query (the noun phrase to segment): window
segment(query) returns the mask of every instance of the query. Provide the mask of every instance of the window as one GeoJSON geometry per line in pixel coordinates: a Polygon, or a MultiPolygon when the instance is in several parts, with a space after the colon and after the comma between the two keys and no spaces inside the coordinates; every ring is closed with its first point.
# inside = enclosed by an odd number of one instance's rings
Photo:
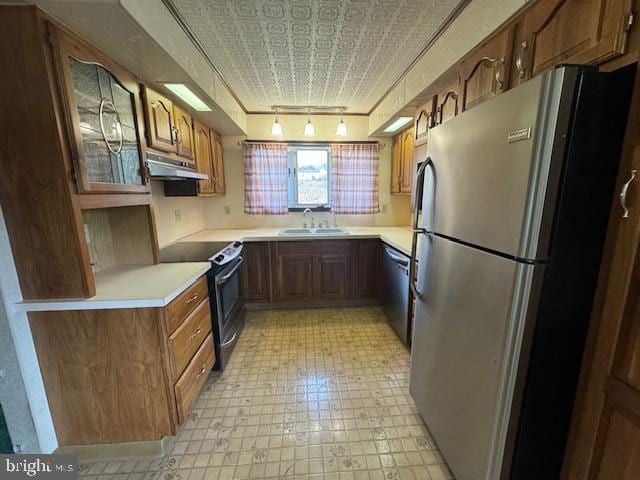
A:
{"type": "Polygon", "coordinates": [[[329,146],[289,146],[289,164],[288,173],[289,177],[288,200],[289,208],[294,210],[307,208],[318,209],[329,209],[331,204],[331,174],[330,170],[331,160],[331,151],[329,146]]]}

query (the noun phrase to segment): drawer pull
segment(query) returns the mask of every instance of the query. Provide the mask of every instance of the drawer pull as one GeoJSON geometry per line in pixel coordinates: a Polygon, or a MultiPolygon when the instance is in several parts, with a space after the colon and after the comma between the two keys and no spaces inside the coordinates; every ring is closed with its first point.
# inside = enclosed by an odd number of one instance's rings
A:
{"type": "Polygon", "coordinates": [[[190,337],[190,339],[193,339],[199,335],[201,331],[201,330],[200,326],[195,332],[194,331],[190,337]]]}
{"type": "Polygon", "coordinates": [[[202,369],[200,371],[196,376],[195,378],[196,380],[200,378],[206,371],[206,365],[203,365],[202,369]]]}
{"type": "Polygon", "coordinates": [[[186,304],[190,304],[197,300],[198,298],[198,294],[194,294],[192,297],[186,300],[186,304]]]}

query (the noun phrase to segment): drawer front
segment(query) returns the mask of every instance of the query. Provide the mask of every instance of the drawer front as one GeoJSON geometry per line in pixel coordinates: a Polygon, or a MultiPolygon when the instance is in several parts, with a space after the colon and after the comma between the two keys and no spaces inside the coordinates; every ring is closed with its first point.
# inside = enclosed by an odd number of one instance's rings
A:
{"type": "Polygon", "coordinates": [[[215,353],[214,349],[213,336],[210,334],[200,347],[175,386],[175,394],[178,413],[178,419],[180,424],[184,423],[190,411],[193,407],[204,384],[215,363],[215,353]]]}
{"type": "Polygon", "coordinates": [[[208,299],[198,305],[194,311],[180,325],[170,337],[168,342],[172,373],[174,379],[177,379],[187,366],[202,343],[212,330],[210,303],[208,299]]]}
{"type": "Polygon", "coordinates": [[[208,297],[208,289],[206,276],[202,276],[191,286],[176,298],[166,307],[167,329],[169,333],[173,333],[184,320],[204,299],[208,297]]]}

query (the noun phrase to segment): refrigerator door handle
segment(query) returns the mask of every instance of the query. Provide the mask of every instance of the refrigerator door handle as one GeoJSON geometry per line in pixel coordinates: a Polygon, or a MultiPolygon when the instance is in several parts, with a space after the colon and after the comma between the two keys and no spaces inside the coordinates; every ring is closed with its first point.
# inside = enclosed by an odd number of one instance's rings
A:
{"type": "MultiPolygon", "coordinates": [[[[420,166],[417,172],[416,181],[416,194],[415,198],[420,200],[422,196],[424,185],[424,174],[427,166],[432,163],[431,157],[427,157],[427,158],[420,166]]],[[[416,204],[413,214],[412,227],[414,230],[418,229],[419,215],[420,209],[420,205],[416,204]]]]}
{"type": "Polygon", "coordinates": [[[637,169],[631,170],[631,175],[629,179],[623,186],[619,195],[620,202],[623,212],[622,218],[628,218],[630,213],[626,202],[628,190],[630,185],[636,177],[637,169]]]}
{"type": "MultiPolygon", "coordinates": [[[[417,204],[413,213],[412,230],[413,230],[412,237],[411,255],[409,267],[409,282],[411,290],[415,298],[421,298],[422,295],[417,288],[416,279],[417,247],[418,235],[426,233],[424,229],[419,228],[418,224],[419,220],[419,207],[417,204]]],[[[417,173],[416,186],[416,198],[421,199],[423,194],[425,173],[427,167],[432,164],[432,159],[429,156],[420,166],[417,173]]]]}
{"type": "MultiPolygon", "coordinates": [[[[412,235],[412,245],[411,256],[409,266],[409,282],[410,288],[415,298],[418,299],[422,297],[422,293],[418,289],[416,280],[417,250],[417,245],[418,235],[427,233],[423,230],[419,229],[414,229],[412,235]]],[[[427,261],[424,258],[423,261],[427,261]]]]}

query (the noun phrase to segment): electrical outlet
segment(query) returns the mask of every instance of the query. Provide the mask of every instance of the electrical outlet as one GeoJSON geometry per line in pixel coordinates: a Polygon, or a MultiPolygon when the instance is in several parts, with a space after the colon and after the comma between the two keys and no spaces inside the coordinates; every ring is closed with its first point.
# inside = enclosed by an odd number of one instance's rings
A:
{"type": "Polygon", "coordinates": [[[226,205],[224,207],[224,211],[226,215],[230,215],[231,211],[230,206],[226,205]]]}
{"type": "Polygon", "coordinates": [[[382,204],[381,209],[381,213],[385,214],[386,212],[387,214],[387,204],[382,204]]]}
{"type": "Polygon", "coordinates": [[[178,210],[174,210],[174,214],[175,220],[176,222],[180,222],[182,219],[182,217],[181,210],[177,209],[178,210]]]}

